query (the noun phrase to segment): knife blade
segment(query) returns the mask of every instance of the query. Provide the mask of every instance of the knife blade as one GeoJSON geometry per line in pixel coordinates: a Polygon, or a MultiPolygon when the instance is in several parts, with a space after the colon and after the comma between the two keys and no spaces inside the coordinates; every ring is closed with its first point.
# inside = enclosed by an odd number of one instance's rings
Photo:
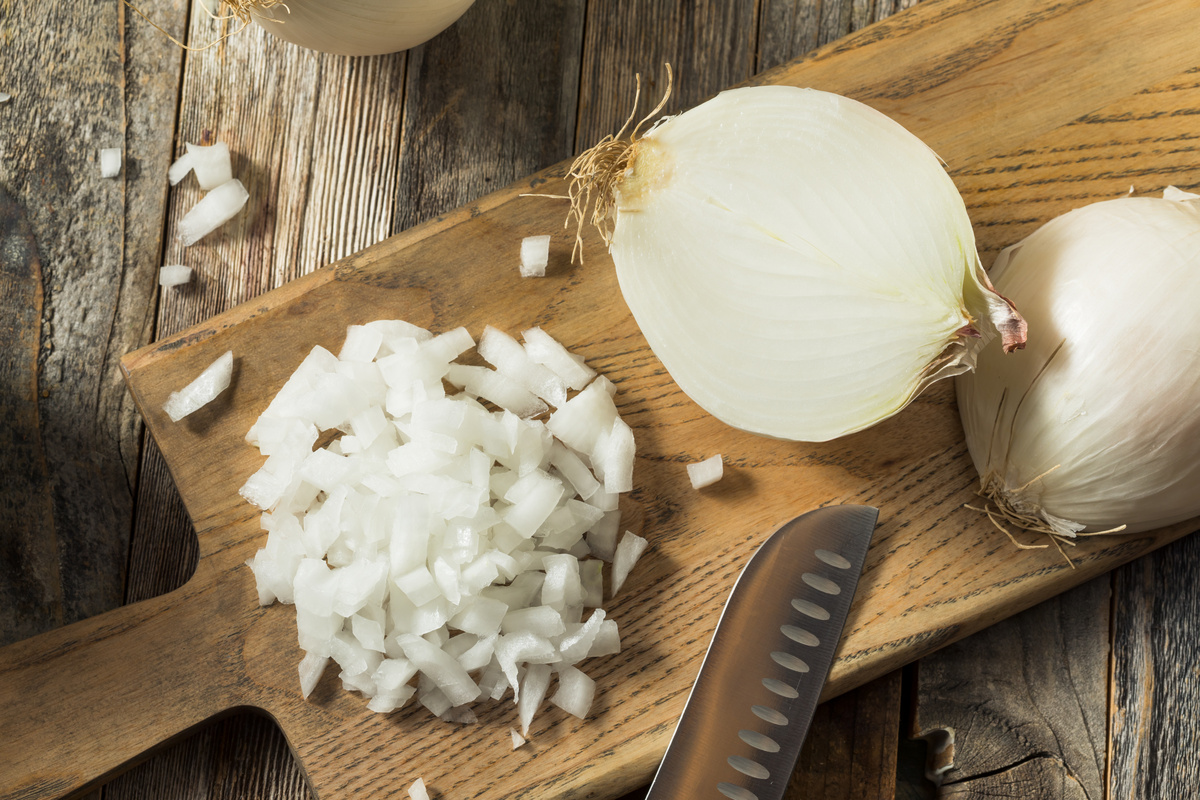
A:
{"type": "Polygon", "coordinates": [[[781,800],[826,681],[878,518],[878,510],[867,506],[830,506],[801,515],[780,527],[753,553],[730,594],[688,700],[646,800],[701,800],[723,796],[732,800],[781,800]]]}

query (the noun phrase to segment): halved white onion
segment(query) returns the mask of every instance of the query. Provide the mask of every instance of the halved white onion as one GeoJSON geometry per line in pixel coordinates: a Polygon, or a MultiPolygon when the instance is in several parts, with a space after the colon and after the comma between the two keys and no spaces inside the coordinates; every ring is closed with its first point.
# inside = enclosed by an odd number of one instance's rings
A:
{"type": "Polygon", "coordinates": [[[608,137],[575,162],[574,213],[581,214],[581,200],[599,195],[595,216],[609,243],[623,297],[652,350],[684,392],[707,411],[736,428],[778,438],[823,441],[866,428],[900,411],[931,382],[972,369],[980,345],[999,334],[1007,351],[1024,344],[1024,322],[989,283],[976,254],[973,231],[963,200],[934,152],[902,126],[865,104],[827,92],[786,86],[756,86],[730,90],[627,141],[608,137]]]}

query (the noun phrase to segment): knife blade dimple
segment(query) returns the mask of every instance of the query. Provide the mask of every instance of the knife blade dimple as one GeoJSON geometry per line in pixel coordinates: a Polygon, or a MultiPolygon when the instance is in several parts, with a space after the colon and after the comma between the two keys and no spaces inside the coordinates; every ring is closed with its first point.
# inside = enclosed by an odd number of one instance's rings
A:
{"type": "Polygon", "coordinates": [[[834,657],[879,512],[864,506],[826,507],[796,518],[773,533],[753,555],[734,586],[676,730],[646,800],[682,800],[715,796],[714,790],[732,800],[781,800],[834,657]]]}

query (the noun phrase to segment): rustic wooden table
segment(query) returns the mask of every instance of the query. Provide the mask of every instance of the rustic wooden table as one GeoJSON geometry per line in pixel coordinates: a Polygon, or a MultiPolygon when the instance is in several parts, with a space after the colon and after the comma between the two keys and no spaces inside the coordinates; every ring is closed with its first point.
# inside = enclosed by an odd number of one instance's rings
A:
{"type": "MultiPolygon", "coordinates": [[[[364,59],[322,55],[281,43],[253,26],[206,50],[184,51],[117,0],[17,3],[0,2],[0,91],[11,95],[0,114],[0,645],[180,586],[192,572],[196,551],[192,529],[154,444],[146,437],[117,370],[120,356],[577,152],[613,129],[628,111],[630,74],[671,62],[678,73],[674,111],[902,9],[905,0],[629,0],[479,0],[450,31],[406,53],[364,59]],[[183,254],[163,233],[199,196],[191,181],[169,189],[165,170],[187,141],[227,141],[255,206],[224,232],[183,254]],[[159,292],[157,268],[182,261],[196,268],[197,281],[185,290],[159,292]],[[98,180],[98,149],[121,148],[125,166],[116,180],[98,180]]],[[[795,798],[975,797],[1162,799],[1200,796],[1200,678],[1195,630],[1200,614],[1200,541],[1191,536],[822,706],[788,796],[795,798]],[[913,738],[923,737],[942,786],[925,781],[925,748],[913,738]]],[[[246,713],[214,721],[104,785],[103,797],[302,797],[309,794],[301,771],[272,721],[246,713]]],[[[140,10],[177,39],[198,47],[229,31],[186,0],[137,0],[140,10]]]]}

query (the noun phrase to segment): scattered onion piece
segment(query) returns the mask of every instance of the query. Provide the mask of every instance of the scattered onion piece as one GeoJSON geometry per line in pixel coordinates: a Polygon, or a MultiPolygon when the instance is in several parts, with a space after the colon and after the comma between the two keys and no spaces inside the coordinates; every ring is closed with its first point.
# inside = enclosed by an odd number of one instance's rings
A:
{"type": "Polygon", "coordinates": [[[537,326],[522,332],[524,347],[530,358],[537,363],[547,367],[558,376],[570,389],[581,390],[596,376],[596,372],[585,364],[584,359],[572,353],[537,326]]]}
{"type": "Polygon", "coordinates": [[[233,366],[233,351],[227,351],[202,372],[198,377],[182,389],[171,393],[162,409],[176,422],[212,401],[230,385],[233,366]]]}
{"type": "Polygon", "coordinates": [[[190,158],[191,169],[194,174],[201,189],[208,192],[233,179],[230,153],[227,144],[223,142],[218,142],[210,146],[205,146],[189,143],[185,144],[187,154],[190,158]]]}
{"type": "Polygon", "coordinates": [[[10,101],[12,96],[8,93],[4,92],[0,92],[0,104],[6,103],[10,101]]]}
{"type": "Polygon", "coordinates": [[[171,286],[177,286],[185,284],[191,281],[192,272],[192,268],[182,265],[165,265],[160,269],[159,276],[159,285],[164,287],[171,286]]]}
{"type": "Polygon", "coordinates": [[[595,690],[595,682],[580,670],[574,667],[566,667],[559,671],[559,685],[555,695],[551,697],[550,702],[567,712],[579,718],[584,718],[593,701],[595,690]]]}
{"type": "Polygon", "coordinates": [[[700,462],[686,465],[686,469],[693,488],[698,490],[713,484],[720,480],[723,475],[723,462],[721,454],[716,454],[700,462]]]}
{"type": "Polygon", "coordinates": [[[647,540],[627,530],[617,546],[613,561],[612,586],[612,595],[615,596],[623,585],[634,565],[648,546],[647,540]]]}
{"type": "Polygon", "coordinates": [[[178,223],[176,235],[184,246],[190,246],[235,216],[246,205],[249,195],[242,183],[236,178],[219,186],[210,192],[186,213],[178,223]]]}
{"type": "Polygon", "coordinates": [[[101,177],[106,178],[111,178],[115,177],[120,173],[122,158],[122,151],[118,148],[104,148],[99,151],[99,160],[101,173],[101,177]]]}
{"type": "Polygon", "coordinates": [[[509,730],[513,751],[524,745],[527,741],[525,737],[520,734],[515,728],[510,728],[509,730]]]}
{"type": "Polygon", "coordinates": [[[176,185],[193,169],[194,157],[190,152],[185,152],[168,167],[168,180],[171,185],[176,185]]]}
{"type": "Polygon", "coordinates": [[[408,788],[408,795],[411,800],[431,800],[424,783],[423,779],[419,778],[408,788]]]}
{"type": "Polygon", "coordinates": [[[521,277],[544,277],[548,263],[550,239],[549,235],[525,237],[521,243],[521,254],[520,273],[521,277]]]}

